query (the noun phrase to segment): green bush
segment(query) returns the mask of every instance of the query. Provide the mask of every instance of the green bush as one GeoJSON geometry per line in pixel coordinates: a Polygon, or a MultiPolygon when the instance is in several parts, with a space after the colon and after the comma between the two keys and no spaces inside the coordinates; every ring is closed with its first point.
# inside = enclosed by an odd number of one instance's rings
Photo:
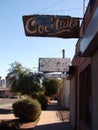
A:
{"type": "Polygon", "coordinates": [[[46,97],[44,93],[33,93],[32,96],[33,99],[37,99],[41,105],[41,109],[44,110],[48,109],[47,108],[47,102],[48,102],[46,97]]]}
{"type": "Polygon", "coordinates": [[[19,130],[19,123],[18,125],[17,121],[13,120],[11,121],[1,120],[0,123],[0,130],[19,130]]]}
{"type": "Polygon", "coordinates": [[[36,121],[39,117],[41,113],[41,106],[39,102],[35,99],[29,98],[24,98],[26,99],[22,99],[18,101],[17,100],[14,104],[13,102],[12,108],[13,106],[13,110],[15,117],[19,117],[21,120],[26,121],[36,121]]]}
{"type": "Polygon", "coordinates": [[[38,101],[39,95],[41,93],[37,92],[33,92],[31,95],[31,96],[33,99],[37,99],[38,101]]]}
{"type": "Polygon", "coordinates": [[[39,101],[41,105],[41,109],[44,110],[48,109],[47,108],[47,99],[45,95],[40,95],[38,99],[38,101],[39,101]]]}

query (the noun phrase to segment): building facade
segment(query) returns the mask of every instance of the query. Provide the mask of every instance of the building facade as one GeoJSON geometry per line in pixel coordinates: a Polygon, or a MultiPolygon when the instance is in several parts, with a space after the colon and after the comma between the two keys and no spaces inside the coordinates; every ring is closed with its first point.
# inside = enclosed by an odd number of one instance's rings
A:
{"type": "Polygon", "coordinates": [[[89,3],[84,16],[80,29],[80,37],[76,45],[76,51],[72,61],[72,66],[69,67],[68,76],[69,81],[70,79],[70,108],[71,116],[70,118],[72,126],[77,130],[97,130],[98,128],[98,100],[97,102],[98,96],[98,78],[97,80],[98,74],[98,0],[89,0],[89,3]]]}
{"type": "Polygon", "coordinates": [[[0,97],[3,98],[11,96],[10,95],[10,87],[8,87],[6,83],[6,79],[1,79],[0,77],[0,97]]]}

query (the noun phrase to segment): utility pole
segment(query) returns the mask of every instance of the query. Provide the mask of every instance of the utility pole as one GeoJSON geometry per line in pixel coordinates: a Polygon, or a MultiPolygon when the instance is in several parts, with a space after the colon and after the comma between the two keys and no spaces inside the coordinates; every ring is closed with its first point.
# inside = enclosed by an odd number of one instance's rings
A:
{"type": "Polygon", "coordinates": [[[83,17],[84,19],[85,9],[85,1],[87,0],[83,0],[83,17]]]}
{"type": "MultiPolygon", "coordinates": [[[[64,94],[63,96],[64,92],[63,94],[65,82],[65,77],[64,79],[63,77],[62,82],[61,95],[61,103],[62,107],[64,104],[64,97],[63,99],[64,94]]],[[[62,58],[65,58],[65,50],[63,48],[62,53],[62,58]]],[[[65,72],[62,72],[63,75],[65,72]]]]}
{"type": "Polygon", "coordinates": [[[62,58],[65,58],[65,50],[63,48],[62,53],[62,58]]]}

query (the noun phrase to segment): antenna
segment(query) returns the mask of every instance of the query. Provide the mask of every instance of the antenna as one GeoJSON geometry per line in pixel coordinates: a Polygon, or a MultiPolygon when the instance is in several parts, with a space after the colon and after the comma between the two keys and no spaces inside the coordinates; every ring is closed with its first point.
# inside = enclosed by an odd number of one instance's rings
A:
{"type": "Polygon", "coordinates": [[[85,1],[87,0],[83,0],[83,16],[84,18],[85,10],[85,1]]]}

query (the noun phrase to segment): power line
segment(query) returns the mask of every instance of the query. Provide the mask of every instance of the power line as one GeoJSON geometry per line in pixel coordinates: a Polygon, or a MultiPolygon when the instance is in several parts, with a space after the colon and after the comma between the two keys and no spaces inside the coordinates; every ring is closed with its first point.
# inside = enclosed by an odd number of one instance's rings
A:
{"type": "Polygon", "coordinates": [[[49,11],[43,13],[52,13],[61,12],[70,11],[79,10],[83,10],[83,8],[75,8],[71,9],[67,9],[61,10],[49,11]]]}
{"type": "MultiPolygon", "coordinates": [[[[43,11],[45,12],[42,13],[51,13],[62,12],[69,11],[82,10],[86,9],[88,7],[78,8],[67,9],[61,10],[57,10],[53,11],[55,10],[51,11],[45,11],[46,10],[55,6],[62,3],[63,2],[65,1],[63,0],[61,0],[57,2],[48,6],[48,7],[38,10],[37,13],[43,11]]],[[[85,1],[87,0],[83,0],[85,1]]]]}
{"type": "Polygon", "coordinates": [[[64,1],[61,0],[47,7],[37,11],[38,12],[40,12],[46,10],[55,6],[62,3],[63,2],[65,1],[63,0],[64,1]]]}

